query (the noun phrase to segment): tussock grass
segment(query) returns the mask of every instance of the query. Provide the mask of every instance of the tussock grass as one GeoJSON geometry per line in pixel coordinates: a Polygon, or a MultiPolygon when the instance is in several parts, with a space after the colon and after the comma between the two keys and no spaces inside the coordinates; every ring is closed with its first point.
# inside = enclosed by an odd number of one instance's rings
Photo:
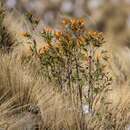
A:
{"type": "Polygon", "coordinates": [[[0,75],[0,98],[1,96],[0,103],[0,107],[1,115],[0,113],[1,121],[0,119],[1,125],[8,125],[9,129],[12,130],[26,127],[30,127],[37,124],[38,122],[39,127],[43,127],[47,129],[47,127],[53,129],[58,129],[63,126],[68,127],[75,126],[73,125],[79,121],[78,112],[75,112],[73,105],[71,105],[67,98],[63,97],[62,93],[56,92],[55,88],[49,83],[45,83],[47,82],[42,80],[39,76],[32,73],[30,74],[26,66],[22,66],[19,61],[10,54],[10,57],[9,55],[1,54],[0,75]],[[76,117],[76,113],[77,113],[77,119],[75,119],[76,117]]]}

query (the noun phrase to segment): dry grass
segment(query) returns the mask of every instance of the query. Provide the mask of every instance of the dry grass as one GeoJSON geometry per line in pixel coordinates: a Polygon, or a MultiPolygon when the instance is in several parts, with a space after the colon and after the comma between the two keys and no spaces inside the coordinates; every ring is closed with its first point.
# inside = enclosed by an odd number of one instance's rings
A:
{"type": "Polygon", "coordinates": [[[10,56],[4,54],[3,56],[1,53],[0,76],[0,104],[0,112],[1,110],[0,118],[1,126],[5,125],[9,127],[9,130],[13,130],[18,129],[25,127],[35,127],[32,125],[36,125],[39,124],[40,128],[42,123],[42,129],[47,129],[47,127],[53,129],[58,129],[61,127],[67,127],[71,128],[71,126],[72,126],[79,121],[78,113],[66,98],[67,97],[63,97],[62,93],[56,92],[50,83],[47,83],[44,81],[37,75],[33,73],[30,74],[26,66],[22,66],[15,56],[15,60],[11,53],[10,56]],[[77,117],[76,115],[77,112],[77,117]]]}

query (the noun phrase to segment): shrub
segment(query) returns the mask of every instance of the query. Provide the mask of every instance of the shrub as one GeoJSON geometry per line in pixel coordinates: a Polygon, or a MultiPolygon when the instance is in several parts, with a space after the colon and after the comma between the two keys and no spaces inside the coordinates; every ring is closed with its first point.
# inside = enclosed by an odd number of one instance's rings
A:
{"type": "MultiPolygon", "coordinates": [[[[45,79],[46,79],[53,82],[57,85],[60,90],[64,90],[65,93],[72,96],[73,94],[76,95],[76,106],[79,100],[81,104],[80,105],[82,109],[83,100],[89,104],[89,111],[93,111],[93,107],[96,97],[102,93],[103,92],[108,90],[111,83],[112,79],[110,75],[106,70],[107,65],[108,57],[107,51],[103,49],[104,39],[103,35],[104,34],[93,31],[88,31],[86,24],[86,21],[83,19],[64,19],[62,23],[61,29],[58,31],[56,31],[50,28],[42,29],[44,30],[40,33],[43,38],[44,38],[45,42],[46,43],[42,45],[44,46],[38,50],[36,40],[32,38],[31,34],[27,33],[28,32],[23,33],[23,35],[31,40],[33,44],[31,48],[33,56],[36,56],[38,60],[40,60],[41,65],[41,69],[45,79]],[[87,89],[87,94],[84,94],[84,89],[87,89]]],[[[31,19],[32,26],[34,22],[33,23],[31,19]]]]}

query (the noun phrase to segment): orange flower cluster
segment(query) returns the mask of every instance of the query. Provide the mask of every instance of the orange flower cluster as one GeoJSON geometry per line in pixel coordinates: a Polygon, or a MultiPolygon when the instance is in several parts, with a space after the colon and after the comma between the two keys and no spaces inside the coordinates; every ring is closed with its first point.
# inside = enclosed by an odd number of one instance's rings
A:
{"type": "Polygon", "coordinates": [[[87,37],[90,41],[90,38],[93,42],[93,46],[95,47],[99,47],[104,43],[104,39],[102,31],[101,33],[100,33],[93,31],[89,32],[87,32],[87,37]]]}
{"type": "Polygon", "coordinates": [[[75,26],[78,25],[85,25],[86,21],[83,19],[82,18],[80,19],[72,18],[74,19],[65,19],[62,21],[63,25],[65,25],[70,24],[75,26]]]}
{"type": "Polygon", "coordinates": [[[100,47],[102,44],[103,35],[104,34],[93,31],[88,32],[86,29],[85,24],[86,21],[83,19],[64,19],[62,23],[63,23],[64,26],[63,27],[60,31],[55,31],[51,28],[47,28],[43,29],[43,33],[42,33],[44,38],[45,38],[47,44],[45,45],[40,49],[39,50],[39,54],[43,54],[48,51],[51,47],[54,49],[62,50],[65,46],[69,48],[77,46],[78,47],[80,47],[88,44],[92,42],[89,42],[89,40],[93,40],[93,47],[100,47]],[[51,43],[56,40],[57,41],[53,44],[51,43]],[[54,40],[53,39],[54,37],[54,40]]]}
{"type": "Polygon", "coordinates": [[[85,19],[80,18],[82,19],[78,19],[72,18],[74,19],[64,19],[62,23],[64,24],[62,25],[66,25],[64,26],[69,25],[71,26],[69,27],[73,30],[72,31],[76,32],[79,31],[83,31],[84,29],[84,27],[86,23],[85,19]]]}

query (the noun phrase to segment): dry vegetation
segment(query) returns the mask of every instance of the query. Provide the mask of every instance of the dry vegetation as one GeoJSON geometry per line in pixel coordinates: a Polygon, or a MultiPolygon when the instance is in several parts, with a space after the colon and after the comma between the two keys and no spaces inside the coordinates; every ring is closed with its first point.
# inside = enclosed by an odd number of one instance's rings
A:
{"type": "Polygon", "coordinates": [[[38,20],[30,14],[25,17],[23,17],[18,14],[9,14],[0,7],[0,50],[0,125],[0,129],[5,130],[127,130],[130,124],[130,80],[129,71],[130,63],[129,59],[130,55],[130,51],[127,47],[121,46],[112,46],[104,42],[104,37],[102,33],[92,31],[88,31],[86,24],[84,19],[64,19],[62,25],[58,30],[49,28],[45,28],[41,30],[42,26],[42,22],[38,20]],[[83,110],[85,106],[87,106],[87,110],[83,110]],[[3,26],[5,30],[3,33],[3,26]],[[17,15],[18,19],[15,18],[17,15]]]}

